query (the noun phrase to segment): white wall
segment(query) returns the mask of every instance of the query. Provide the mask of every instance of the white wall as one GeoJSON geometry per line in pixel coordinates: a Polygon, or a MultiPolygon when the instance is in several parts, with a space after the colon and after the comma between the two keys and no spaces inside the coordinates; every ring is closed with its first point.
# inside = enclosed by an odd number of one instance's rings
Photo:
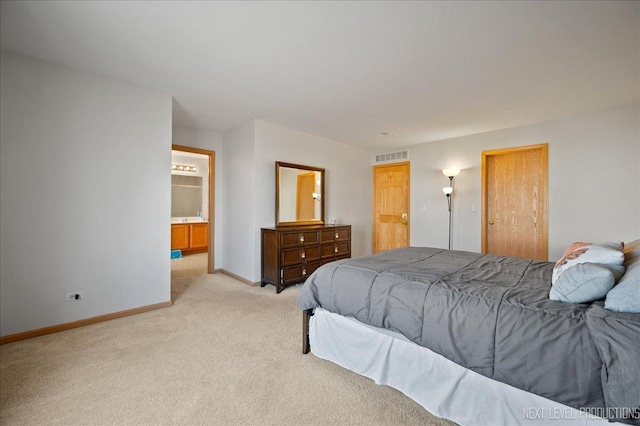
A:
{"type": "Polygon", "coordinates": [[[264,207],[257,205],[255,194],[255,182],[256,178],[255,163],[255,123],[251,121],[226,132],[223,136],[224,142],[224,167],[222,188],[224,204],[222,208],[222,219],[224,223],[222,233],[223,255],[222,268],[228,271],[253,282],[260,281],[254,275],[254,271],[256,260],[253,256],[255,252],[255,209],[264,207]]]}
{"type": "Polygon", "coordinates": [[[554,260],[560,257],[566,247],[573,241],[631,240],[640,237],[640,109],[637,105],[574,117],[407,147],[411,153],[411,245],[448,247],[448,215],[446,201],[441,189],[449,183],[440,170],[454,166],[463,170],[455,180],[453,249],[480,251],[481,151],[549,142],[549,259],[554,260]],[[472,212],[472,205],[478,206],[478,211],[472,212]]]}
{"type": "Polygon", "coordinates": [[[356,257],[371,254],[372,206],[372,165],[369,151],[331,140],[260,121],[255,121],[256,156],[256,223],[254,236],[256,243],[255,252],[257,261],[253,273],[254,281],[260,280],[260,227],[271,227],[275,226],[275,162],[279,161],[325,168],[325,219],[328,223],[334,216],[339,224],[352,224],[352,256],[356,257]]]}
{"type": "Polygon", "coordinates": [[[208,130],[186,127],[174,124],[172,128],[173,138],[173,144],[178,145],[214,151],[216,152],[216,158],[222,154],[223,146],[223,134],[208,130]]]}
{"type": "Polygon", "coordinates": [[[326,187],[325,198],[326,220],[335,217],[339,223],[352,224],[352,256],[360,256],[371,253],[371,165],[369,152],[352,146],[256,120],[247,123],[224,134],[225,165],[224,182],[224,259],[223,268],[252,282],[259,282],[261,278],[260,265],[261,254],[260,227],[275,227],[275,162],[280,161],[326,168],[326,187]]]}
{"type": "Polygon", "coordinates": [[[169,230],[170,206],[171,97],[154,91],[2,51],[0,63],[0,212],[0,334],[7,335],[170,300],[170,234],[169,230]],[[78,291],[84,292],[84,301],[65,302],[65,293],[78,291]]]}

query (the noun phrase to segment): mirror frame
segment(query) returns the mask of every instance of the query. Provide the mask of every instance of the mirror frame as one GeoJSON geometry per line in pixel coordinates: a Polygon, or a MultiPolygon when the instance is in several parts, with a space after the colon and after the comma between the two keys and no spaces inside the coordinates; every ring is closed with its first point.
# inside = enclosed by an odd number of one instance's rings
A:
{"type": "Polygon", "coordinates": [[[325,221],[325,169],[316,167],[289,163],[276,161],[276,195],[275,199],[276,215],[276,227],[293,226],[303,226],[324,225],[325,221]],[[281,175],[280,171],[283,167],[303,170],[307,171],[320,172],[321,180],[320,203],[320,219],[316,220],[294,221],[288,221],[284,222],[280,220],[280,187],[281,175]]]}

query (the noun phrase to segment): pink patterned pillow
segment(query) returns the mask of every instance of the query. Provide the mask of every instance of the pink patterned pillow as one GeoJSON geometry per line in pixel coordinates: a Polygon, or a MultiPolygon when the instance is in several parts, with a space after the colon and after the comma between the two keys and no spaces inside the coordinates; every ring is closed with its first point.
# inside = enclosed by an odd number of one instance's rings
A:
{"type": "Polygon", "coordinates": [[[600,244],[587,243],[583,242],[575,242],[565,252],[560,260],[556,264],[553,271],[552,280],[552,284],[555,283],[559,276],[567,269],[577,264],[584,263],[594,263],[601,264],[615,270],[618,279],[624,272],[624,255],[622,242],[612,242],[600,244]]]}
{"type": "Polygon", "coordinates": [[[594,244],[590,242],[574,242],[567,248],[563,254],[562,258],[556,263],[556,267],[559,264],[563,264],[567,262],[561,263],[566,258],[575,250],[579,248],[585,247],[594,244]]]}

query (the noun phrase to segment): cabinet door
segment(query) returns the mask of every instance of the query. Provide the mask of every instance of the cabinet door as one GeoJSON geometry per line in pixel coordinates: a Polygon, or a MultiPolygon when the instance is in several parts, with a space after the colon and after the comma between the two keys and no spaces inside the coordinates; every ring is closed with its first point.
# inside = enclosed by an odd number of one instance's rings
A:
{"type": "Polygon", "coordinates": [[[189,224],[172,224],[171,227],[171,249],[188,249],[190,242],[189,224]]]}
{"type": "Polygon", "coordinates": [[[208,247],[208,223],[197,223],[190,225],[190,248],[204,248],[208,247]]]}

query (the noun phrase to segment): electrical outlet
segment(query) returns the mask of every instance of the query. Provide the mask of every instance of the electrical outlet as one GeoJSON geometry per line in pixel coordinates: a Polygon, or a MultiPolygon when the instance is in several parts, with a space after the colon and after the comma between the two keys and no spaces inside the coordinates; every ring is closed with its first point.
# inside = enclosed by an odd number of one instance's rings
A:
{"type": "Polygon", "coordinates": [[[81,290],[80,292],[66,293],[66,301],[78,301],[83,299],[83,293],[81,290]]]}

